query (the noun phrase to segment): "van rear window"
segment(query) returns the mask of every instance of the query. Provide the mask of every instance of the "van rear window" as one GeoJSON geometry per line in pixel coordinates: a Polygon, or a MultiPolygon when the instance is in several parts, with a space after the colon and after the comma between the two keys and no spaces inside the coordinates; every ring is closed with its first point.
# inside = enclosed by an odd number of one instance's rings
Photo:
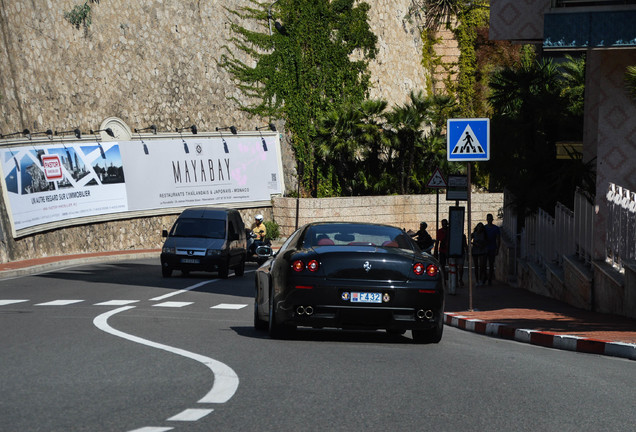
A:
{"type": "Polygon", "coordinates": [[[225,239],[225,220],[213,219],[189,218],[179,218],[175,223],[171,231],[170,236],[175,237],[195,237],[221,239],[225,239]]]}

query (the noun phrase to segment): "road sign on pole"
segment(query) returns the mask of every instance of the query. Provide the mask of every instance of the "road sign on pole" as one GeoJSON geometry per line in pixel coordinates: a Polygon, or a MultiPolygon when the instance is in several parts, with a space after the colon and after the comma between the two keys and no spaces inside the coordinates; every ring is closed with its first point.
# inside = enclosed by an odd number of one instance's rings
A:
{"type": "Polygon", "coordinates": [[[439,167],[438,166],[435,170],[435,171],[431,177],[428,181],[426,185],[426,187],[431,188],[446,188],[447,184],[445,179],[439,167]]]}
{"type": "Polygon", "coordinates": [[[456,162],[479,161],[486,161],[490,159],[490,126],[488,118],[479,118],[475,119],[447,119],[447,160],[456,162]]]}

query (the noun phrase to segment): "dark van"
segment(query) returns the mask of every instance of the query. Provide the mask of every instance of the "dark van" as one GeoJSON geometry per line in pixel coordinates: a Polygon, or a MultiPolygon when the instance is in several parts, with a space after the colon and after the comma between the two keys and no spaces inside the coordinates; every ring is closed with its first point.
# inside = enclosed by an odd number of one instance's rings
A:
{"type": "Polygon", "coordinates": [[[218,272],[220,278],[227,278],[231,268],[238,277],[244,274],[246,255],[246,234],[244,224],[239,212],[235,209],[217,208],[201,208],[185,209],[175,222],[170,231],[163,230],[162,235],[165,239],[161,254],[162,277],[170,277],[173,270],[180,270],[185,276],[191,271],[199,271],[218,272]]]}

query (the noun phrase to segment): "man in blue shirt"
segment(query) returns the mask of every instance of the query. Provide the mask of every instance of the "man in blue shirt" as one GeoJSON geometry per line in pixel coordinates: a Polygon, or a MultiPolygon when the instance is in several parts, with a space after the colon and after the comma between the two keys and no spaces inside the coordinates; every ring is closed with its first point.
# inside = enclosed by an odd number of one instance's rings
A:
{"type": "Polygon", "coordinates": [[[492,285],[492,280],[494,276],[494,268],[495,258],[498,253],[500,245],[500,228],[493,224],[493,214],[487,214],[487,223],[485,227],[487,242],[488,285],[492,285]]]}

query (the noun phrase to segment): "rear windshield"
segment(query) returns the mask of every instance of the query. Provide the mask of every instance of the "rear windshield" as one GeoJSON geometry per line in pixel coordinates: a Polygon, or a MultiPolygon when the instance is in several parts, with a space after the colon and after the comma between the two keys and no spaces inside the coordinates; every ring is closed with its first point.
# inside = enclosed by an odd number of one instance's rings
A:
{"type": "Polygon", "coordinates": [[[171,231],[170,236],[177,237],[195,237],[221,239],[225,239],[225,220],[215,219],[189,218],[179,218],[175,223],[171,231]]]}
{"type": "Polygon", "coordinates": [[[303,246],[307,248],[318,246],[357,246],[362,245],[388,247],[395,247],[404,249],[413,250],[412,243],[406,234],[401,230],[395,227],[360,224],[326,224],[310,226],[306,231],[303,246]]]}

